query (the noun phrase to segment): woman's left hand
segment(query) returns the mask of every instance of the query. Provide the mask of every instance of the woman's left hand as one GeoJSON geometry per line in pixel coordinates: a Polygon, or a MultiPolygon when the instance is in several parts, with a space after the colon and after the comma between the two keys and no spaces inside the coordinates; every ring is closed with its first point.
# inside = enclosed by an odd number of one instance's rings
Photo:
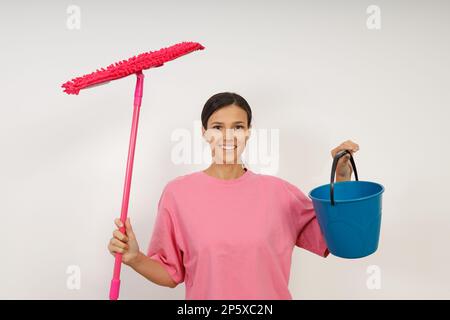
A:
{"type": "MultiPolygon", "coordinates": [[[[347,154],[340,158],[337,165],[336,170],[336,181],[347,181],[351,179],[351,175],[353,171],[352,166],[349,160],[351,156],[347,154]]],[[[359,145],[350,140],[347,140],[339,145],[339,146],[331,150],[331,154],[334,160],[335,155],[339,152],[343,150],[349,150],[352,155],[359,150],[359,145]]]]}

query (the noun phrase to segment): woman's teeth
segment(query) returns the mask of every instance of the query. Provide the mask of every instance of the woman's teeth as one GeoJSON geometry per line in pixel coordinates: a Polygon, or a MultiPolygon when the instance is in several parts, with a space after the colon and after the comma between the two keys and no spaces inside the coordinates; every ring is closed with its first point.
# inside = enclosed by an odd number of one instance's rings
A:
{"type": "Polygon", "coordinates": [[[232,150],[238,147],[234,145],[221,145],[220,147],[225,150],[232,150]]]}

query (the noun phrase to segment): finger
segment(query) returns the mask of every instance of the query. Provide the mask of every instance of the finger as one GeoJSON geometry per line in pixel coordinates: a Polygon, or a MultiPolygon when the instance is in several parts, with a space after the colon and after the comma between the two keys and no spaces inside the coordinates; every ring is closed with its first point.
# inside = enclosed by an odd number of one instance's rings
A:
{"type": "Polygon", "coordinates": [[[346,148],[344,149],[350,150],[354,152],[358,151],[359,149],[359,145],[349,140],[350,141],[348,141],[344,143],[343,142],[343,146],[346,148]]]}
{"type": "Polygon", "coordinates": [[[134,234],[133,229],[131,225],[130,218],[127,218],[125,222],[126,232],[129,237],[134,238],[134,234]]]}
{"type": "MultiPolygon", "coordinates": [[[[345,150],[349,151],[353,156],[354,151],[355,153],[356,151],[353,146],[349,145],[343,145],[338,149],[340,149],[339,151],[345,150]]],[[[349,156],[347,153],[346,157],[348,158],[349,156]]]]}
{"type": "Polygon", "coordinates": [[[123,242],[128,242],[128,240],[129,240],[127,236],[123,234],[120,230],[114,230],[113,233],[113,237],[123,242]]]}
{"type": "Polygon", "coordinates": [[[122,221],[118,218],[116,220],[115,218],[115,222],[114,220],[116,226],[119,228],[123,227],[123,225],[122,221]]]}
{"type": "Polygon", "coordinates": [[[333,158],[335,157],[338,152],[342,150],[341,146],[339,146],[337,147],[333,149],[332,149],[331,153],[333,158]]]}
{"type": "Polygon", "coordinates": [[[133,231],[132,228],[130,220],[130,218],[128,217],[125,222],[125,226],[127,230],[133,231]]]}
{"type": "Polygon", "coordinates": [[[122,254],[126,253],[126,250],[122,248],[115,246],[111,246],[111,252],[115,253],[119,253],[122,254]]]}
{"type": "Polygon", "coordinates": [[[114,247],[111,243],[111,241],[108,245],[108,249],[110,253],[114,256],[115,256],[114,247]]]}
{"type": "Polygon", "coordinates": [[[333,148],[332,155],[333,158],[336,157],[337,153],[347,149],[346,147],[341,145],[342,146],[336,147],[334,150],[333,148]]]}
{"type": "Polygon", "coordinates": [[[111,244],[109,244],[108,247],[108,249],[111,255],[116,256],[116,253],[125,253],[123,252],[119,252],[125,249],[123,249],[118,247],[117,247],[111,244]]]}
{"type": "MultiPolygon", "coordinates": [[[[347,140],[339,145],[339,146],[333,149],[332,148],[331,154],[333,158],[335,157],[337,153],[343,150],[349,150],[352,154],[357,151],[359,150],[359,145],[356,144],[349,140],[347,140]]],[[[348,154],[347,157],[348,158],[349,158],[348,154]]]]}
{"type": "Polygon", "coordinates": [[[117,239],[114,238],[112,239],[110,244],[114,247],[120,248],[123,249],[128,249],[128,245],[125,243],[117,239]]]}

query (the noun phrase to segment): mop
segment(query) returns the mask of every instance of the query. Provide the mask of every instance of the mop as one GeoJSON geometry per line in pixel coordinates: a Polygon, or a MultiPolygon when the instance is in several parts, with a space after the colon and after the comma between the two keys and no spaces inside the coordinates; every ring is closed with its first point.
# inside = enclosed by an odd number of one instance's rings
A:
{"type": "MultiPolygon", "coordinates": [[[[135,89],[131,133],[129,145],[124,187],[120,220],[122,221],[123,225],[119,230],[125,234],[125,222],[127,218],[128,207],[132,173],[137,132],[140,108],[143,92],[143,83],[144,77],[142,70],[152,68],[161,67],[165,62],[170,61],[196,50],[203,50],[204,48],[201,44],[194,42],[183,42],[155,51],[146,52],[122,61],[114,63],[105,68],[98,69],[92,73],[77,77],[65,83],[61,86],[67,94],[73,94],[78,95],[81,89],[97,86],[132,74],[136,74],[137,78],[135,89]]],[[[119,296],[120,286],[120,275],[122,260],[122,254],[116,253],[113,273],[113,277],[111,281],[109,296],[110,300],[117,300],[119,296]]]]}

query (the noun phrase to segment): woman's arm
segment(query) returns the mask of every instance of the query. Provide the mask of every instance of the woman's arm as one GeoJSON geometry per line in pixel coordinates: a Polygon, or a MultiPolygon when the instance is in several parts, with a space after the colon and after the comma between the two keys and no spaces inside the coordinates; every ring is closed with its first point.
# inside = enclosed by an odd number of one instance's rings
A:
{"type": "Polygon", "coordinates": [[[169,274],[166,270],[159,262],[152,259],[141,252],[139,252],[135,259],[134,259],[128,263],[129,266],[147,279],[159,285],[168,287],[173,288],[177,286],[177,285],[172,279],[169,274]]]}

